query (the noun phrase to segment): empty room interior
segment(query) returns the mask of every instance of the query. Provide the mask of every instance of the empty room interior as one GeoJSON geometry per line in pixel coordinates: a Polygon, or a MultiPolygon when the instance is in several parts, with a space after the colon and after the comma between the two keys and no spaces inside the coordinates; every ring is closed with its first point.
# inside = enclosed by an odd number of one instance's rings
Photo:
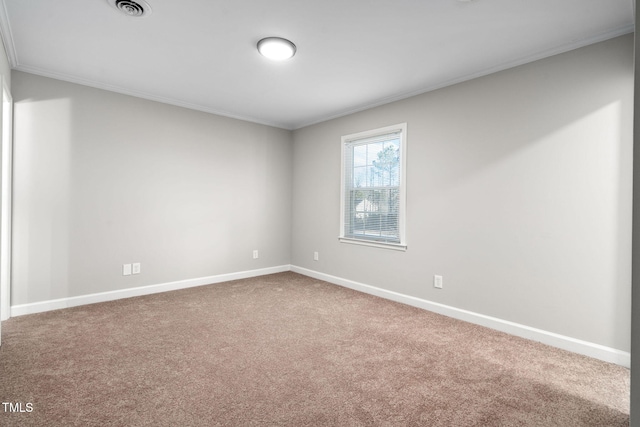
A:
{"type": "Polygon", "coordinates": [[[2,90],[0,188],[0,426],[213,425],[640,426],[633,387],[632,318],[635,2],[628,0],[476,0],[335,2],[160,0],[0,0],[2,90]]]}

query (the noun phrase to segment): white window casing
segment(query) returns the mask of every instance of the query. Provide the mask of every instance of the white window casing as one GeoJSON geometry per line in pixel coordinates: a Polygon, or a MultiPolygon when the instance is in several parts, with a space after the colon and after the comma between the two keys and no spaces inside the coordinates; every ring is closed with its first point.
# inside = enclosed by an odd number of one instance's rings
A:
{"type": "Polygon", "coordinates": [[[340,230],[339,238],[341,242],[401,250],[406,250],[405,220],[406,216],[406,175],[407,123],[394,125],[349,135],[342,136],[342,148],[340,230]]]}

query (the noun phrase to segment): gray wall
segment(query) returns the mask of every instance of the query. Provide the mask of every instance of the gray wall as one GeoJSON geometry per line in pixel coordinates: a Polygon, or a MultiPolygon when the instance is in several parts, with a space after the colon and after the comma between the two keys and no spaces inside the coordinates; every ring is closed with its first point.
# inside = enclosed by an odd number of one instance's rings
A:
{"type": "MultiPolygon", "coordinates": [[[[640,165],[640,127],[640,72],[640,42],[637,31],[635,37],[635,87],[634,99],[637,106],[634,110],[634,149],[633,200],[633,268],[632,312],[631,325],[632,337],[631,342],[631,388],[630,405],[631,414],[630,427],[640,427],[640,165]]],[[[635,7],[636,18],[636,26],[640,10],[635,7]]]]}
{"type": "Polygon", "coordinates": [[[286,264],[290,264],[622,350],[630,350],[633,37],[629,35],[405,100],[291,132],[174,107],[18,72],[13,73],[12,89],[15,105],[13,305],[286,264]],[[408,251],[402,252],[339,243],[340,136],[402,122],[408,122],[408,251]],[[142,262],[142,275],[122,277],[122,263],[142,262]],[[432,275],[444,275],[444,290],[432,288],[432,275]],[[260,260],[251,259],[252,248],[261,250],[260,260]],[[320,261],[313,261],[313,251],[320,251],[320,261]]]}
{"type": "Polygon", "coordinates": [[[443,89],[294,131],[292,264],[347,279],[622,350],[630,350],[633,65],[633,37],[628,35],[443,89]],[[407,252],[401,252],[339,243],[340,136],[402,122],[408,123],[407,204],[407,252]],[[433,274],[444,275],[444,290],[433,289],[433,274]],[[313,261],[313,251],[320,251],[320,261],[313,261]]]}
{"type": "Polygon", "coordinates": [[[7,86],[11,89],[11,69],[4,45],[3,43],[0,43],[0,73],[3,78],[7,80],[7,86]]]}
{"type": "MultiPolygon", "coordinates": [[[[6,80],[6,86],[10,93],[11,89],[11,70],[8,58],[3,43],[0,43],[0,74],[1,80],[6,80]]],[[[0,130],[4,129],[6,123],[4,123],[4,110],[5,106],[3,101],[2,103],[2,96],[0,96],[0,130]]],[[[4,312],[1,307],[4,307],[5,301],[3,301],[4,296],[3,292],[0,292],[0,318],[8,318],[9,314],[4,312]]],[[[0,95],[2,92],[2,88],[0,88],[0,95]]],[[[0,157],[0,163],[2,160],[0,155],[0,157]]]]}
{"type": "Polygon", "coordinates": [[[292,137],[289,131],[198,112],[14,71],[13,76],[13,96],[15,103],[13,305],[28,303],[288,264],[290,260],[291,186],[292,137]],[[122,263],[142,262],[142,275],[122,276],[122,263]],[[252,259],[252,249],[260,249],[260,259],[252,259]]]}

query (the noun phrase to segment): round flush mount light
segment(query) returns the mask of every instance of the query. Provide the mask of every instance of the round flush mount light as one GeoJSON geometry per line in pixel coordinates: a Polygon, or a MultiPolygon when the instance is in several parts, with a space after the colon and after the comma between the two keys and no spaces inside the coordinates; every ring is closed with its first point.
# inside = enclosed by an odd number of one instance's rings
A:
{"type": "Polygon", "coordinates": [[[286,39],[277,37],[268,37],[260,40],[257,44],[257,48],[260,53],[267,58],[272,60],[279,61],[286,60],[294,56],[296,52],[296,46],[290,41],[286,39]]]}
{"type": "Polygon", "coordinates": [[[107,2],[120,11],[126,15],[132,17],[142,17],[150,15],[153,12],[150,6],[145,0],[107,0],[107,2]]]}

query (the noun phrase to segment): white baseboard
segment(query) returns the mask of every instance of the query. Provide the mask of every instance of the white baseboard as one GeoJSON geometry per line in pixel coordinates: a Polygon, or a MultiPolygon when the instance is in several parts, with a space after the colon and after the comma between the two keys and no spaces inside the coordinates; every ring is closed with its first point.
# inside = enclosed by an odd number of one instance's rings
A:
{"type": "Polygon", "coordinates": [[[86,295],[18,305],[11,306],[11,317],[37,313],[95,303],[111,301],[119,299],[152,294],[223,282],[277,273],[281,272],[290,271],[290,265],[279,266],[246,271],[205,277],[126,289],[97,293],[86,295]]]}
{"type": "Polygon", "coordinates": [[[493,317],[402,294],[319,272],[296,266],[291,266],[291,271],[355,290],[416,307],[454,318],[490,328],[516,336],[540,342],[558,348],[630,368],[630,353],[612,348],[523,325],[493,317]]]}
{"type": "Polygon", "coordinates": [[[593,343],[534,328],[524,325],[414,297],[296,266],[283,265],[273,267],[185,280],[113,291],[12,306],[11,316],[18,316],[90,304],[187,288],[289,271],[294,272],[365,293],[409,305],[468,322],[476,324],[562,349],[626,367],[630,368],[630,353],[593,343]]]}

